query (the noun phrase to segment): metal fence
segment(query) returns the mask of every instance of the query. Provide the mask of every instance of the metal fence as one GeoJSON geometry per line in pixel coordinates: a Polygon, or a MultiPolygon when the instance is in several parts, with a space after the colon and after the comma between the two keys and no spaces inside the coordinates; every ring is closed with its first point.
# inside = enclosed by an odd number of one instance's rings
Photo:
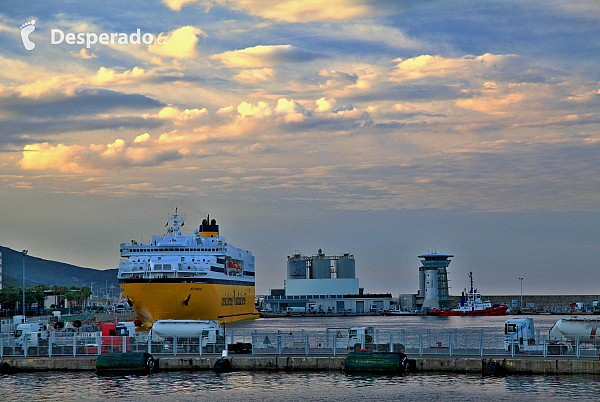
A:
{"type": "Polygon", "coordinates": [[[542,357],[567,356],[573,358],[599,358],[600,345],[591,342],[589,338],[579,337],[550,342],[545,336],[528,345],[519,344],[516,340],[505,346],[505,334],[466,330],[431,330],[413,331],[377,329],[370,335],[361,334],[354,341],[348,337],[348,328],[328,328],[318,333],[309,333],[305,331],[285,331],[269,332],[228,330],[224,339],[220,338],[216,343],[207,343],[207,338],[195,337],[166,337],[154,341],[148,332],[138,334],[135,338],[107,336],[102,336],[100,332],[72,332],[50,331],[47,336],[27,337],[19,344],[13,333],[0,333],[0,357],[92,356],[107,352],[124,352],[128,351],[147,352],[157,355],[220,355],[226,347],[231,351],[244,352],[254,355],[282,355],[335,356],[358,350],[403,352],[410,356],[455,356],[459,357],[494,356],[538,356],[542,357]]]}

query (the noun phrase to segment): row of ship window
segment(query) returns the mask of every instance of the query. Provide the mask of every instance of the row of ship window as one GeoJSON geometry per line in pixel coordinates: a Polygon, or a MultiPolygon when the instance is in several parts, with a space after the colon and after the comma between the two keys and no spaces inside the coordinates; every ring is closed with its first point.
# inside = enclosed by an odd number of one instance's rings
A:
{"type": "MultiPolygon", "coordinates": [[[[171,268],[171,264],[155,264],[154,266],[154,270],[170,270],[171,268]]],[[[216,272],[225,273],[225,268],[224,268],[212,266],[210,268],[211,271],[216,272]]],[[[255,276],[255,273],[250,271],[243,271],[243,275],[246,276],[255,276]]],[[[142,267],[139,268],[142,269],[142,267]]],[[[190,267],[187,268],[190,269],[190,267]]]]}
{"type": "Polygon", "coordinates": [[[121,252],[143,253],[152,252],[180,252],[184,251],[195,252],[225,252],[225,248],[214,248],[210,249],[202,248],[158,248],[156,249],[120,249],[121,252]]]}

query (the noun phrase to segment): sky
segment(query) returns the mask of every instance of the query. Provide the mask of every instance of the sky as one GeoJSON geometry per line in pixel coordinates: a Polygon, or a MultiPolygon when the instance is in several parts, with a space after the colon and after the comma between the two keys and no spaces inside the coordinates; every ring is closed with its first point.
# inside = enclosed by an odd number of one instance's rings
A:
{"type": "Polygon", "coordinates": [[[0,244],[35,256],[97,269],[117,268],[120,243],[164,233],[164,222],[176,208],[186,216],[189,232],[210,213],[231,245],[251,250],[256,258],[256,290],[260,295],[284,286],[287,256],[297,252],[311,256],[321,249],[328,255],[353,253],[360,284],[369,293],[416,293],[418,286],[419,255],[433,251],[455,255],[449,268],[450,293],[457,296],[468,284],[468,271],[473,271],[475,284],[483,294],[519,294],[522,279],[523,294],[600,294],[600,69],[600,4],[595,0],[496,1],[252,0],[13,1],[3,0],[0,11],[0,244]]]}

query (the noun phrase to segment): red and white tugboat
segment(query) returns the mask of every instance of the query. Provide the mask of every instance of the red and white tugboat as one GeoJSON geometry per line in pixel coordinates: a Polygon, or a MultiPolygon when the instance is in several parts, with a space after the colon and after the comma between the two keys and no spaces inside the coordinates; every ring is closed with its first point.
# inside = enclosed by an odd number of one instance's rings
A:
{"type": "Polygon", "coordinates": [[[481,300],[481,294],[473,286],[473,279],[472,272],[469,273],[470,283],[470,290],[467,295],[465,290],[462,295],[460,305],[458,308],[447,310],[433,309],[428,313],[429,315],[444,316],[481,316],[506,315],[508,307],[507,305],[495,305],[493,306],[489,300],[485,301],[481,300]]]}

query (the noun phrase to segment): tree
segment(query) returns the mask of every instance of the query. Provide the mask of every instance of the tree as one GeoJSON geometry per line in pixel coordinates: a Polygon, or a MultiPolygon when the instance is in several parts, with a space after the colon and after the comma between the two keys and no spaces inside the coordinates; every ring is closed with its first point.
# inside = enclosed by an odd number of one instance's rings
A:
{"type": "Polygon", "coordinates": [[[40,310],[44,308],[44,303],[47,297],[45,291],[48,290],[48,286],[47,286],[43,284],[39,284],[37,285],[36,285],[32,288],[35,293],[34,294],[35,299],[38,304],[38,310],[40,310]]]}
{"type": "Polygon", "coordinates": [[[21,300],[20,296],[22,291],[20,288],[16,288],[9,286],[3,288],[0,292],[0,304],[3,309],[9,309],[13,310],[17,308],[17,303],[21,300]]]}
{"type": "Polygon", "coordinates": [[[31,310],[32,303],[33,304],[37,302],[36,293],[35,289],[30,288],[25,290],[25,303],[28,309],[31,310]]]}
{"type": "Polygon", "coordinates": [[[84,286],[82,286],[79,291],[79,296],[80,294],[81,301],[77,302],[82,306],[83,306],[87,305],[87,301],[92,294],[90,287],[84,286]]]}
{"type": "Polygon", "coordinates": [[[76,286],[71,286],[71,287],[64,295],[65,299],[71,302],[76,302],[74,303],[78,304],[77,301],[78,296],[79,288],[75,287],[76,286]]]}
{"type": "Polygon", "coordinates": [[[64,297],[69,290],[70,289],[66,286],[62,286],[54,285],[51,288],[52,292],[57,296],[57,306],[60,307],[64,307],[64,297]]]}
{"type": "Polygon", "coordinates": [[[87,300],[91,294],[91,289],[86,286],[79,288],[72,285],[69,291],[65,294],[65,298],[70,301],[75,303],[77,307],[84,307],[87,300]]]}

